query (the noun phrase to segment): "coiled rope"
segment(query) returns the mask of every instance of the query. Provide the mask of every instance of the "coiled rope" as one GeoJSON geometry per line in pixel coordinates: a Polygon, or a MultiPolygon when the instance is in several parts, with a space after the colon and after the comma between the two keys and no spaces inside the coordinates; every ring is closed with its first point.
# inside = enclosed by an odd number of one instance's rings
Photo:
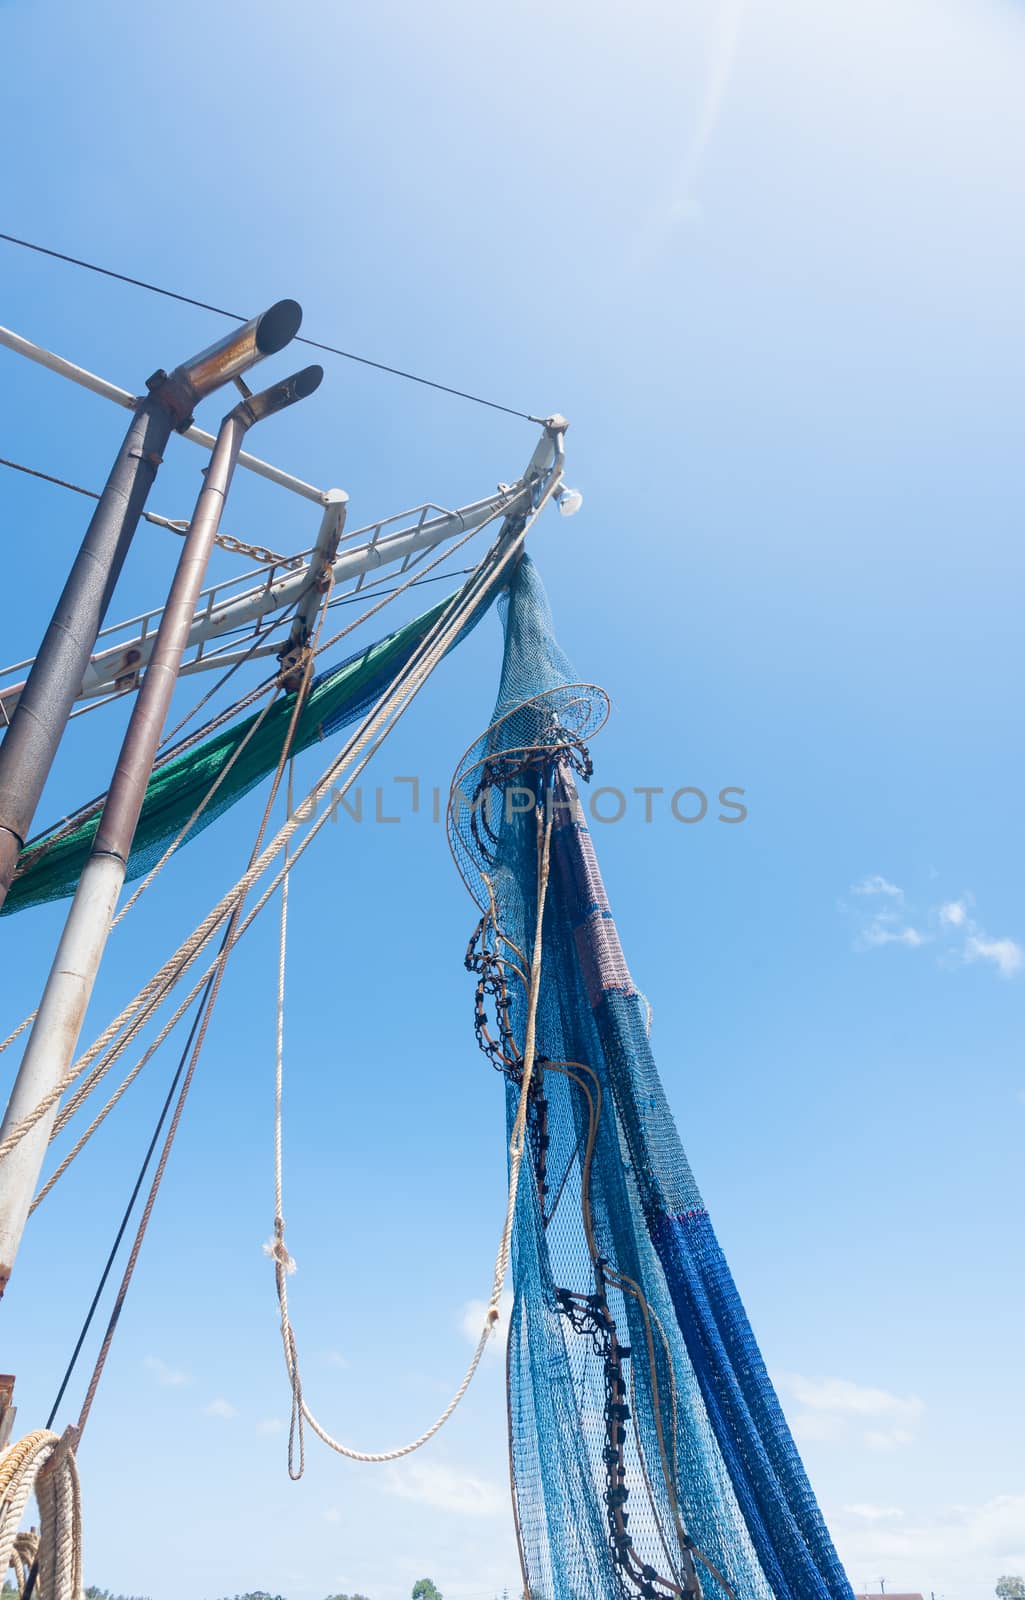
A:
{"type": "Polygon", "coordinates": [[[78,1432],[69,1428],[62,1437],[43,1428],[27,1435],[0,1454],[0,1575],[13,1567],[20,1594],[31,1580],[30,1571],[38,1570],[39,1587],[46,1600],[82,1600],[83,1569],[80,1488],[74,1452],[78,1432]],[[18,1532],[23,1513],[34,1491],[39,1505],[40,1521],[38,1536],[18,1532]]]}

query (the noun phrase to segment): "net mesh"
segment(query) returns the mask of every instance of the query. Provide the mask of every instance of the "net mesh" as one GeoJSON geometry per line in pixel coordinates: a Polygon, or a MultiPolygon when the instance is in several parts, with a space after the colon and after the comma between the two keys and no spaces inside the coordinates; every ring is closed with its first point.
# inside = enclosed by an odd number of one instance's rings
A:
{"type": "MultiPolygon", "coordinates": [[[[257,711],[176,757],[173,753],[156,768],[148,784],[127,867],[126,881],[135,880],[151,870],[216,785],[215,791],[180,843],[188,844],[275,770],[290,723],[296,696],[282,696],[265,714],[257,711]]],[[[383,694],[452,600],[450,596],[409,623],[355,653],[336,666],[314,678],[297,722],[292,749],[297,753],[360,719],[383,694]]],[[[72,819],[49,830],[22,852],[17,873],[0,914],[8,915],[73,893],[97,831],[103,800],[102,796],[72,819]]],[[[478,621],[486,606],[479,607],[459,639],[478,621]]]]}
{"type": "Polygon", "coordinates": [[[509,1440],[517,1526],[527,1592],[535,1600],[599,1600],[695,1593],[698,1573],[706,1590],[750,1600],[851,1600],[851,1595],[683,1151],[650,1050],[647,1007],[630,978],[574,784],[591,776],[586,742],[608,715],[604,692],[579,682],[554,640],[550,612],[536,570],[525,556],[503,601],[505,652],[495,720],[457,768],[449,810],[449,835],[457,865],[482,911],[466,960],[477,976],[476,1029],[482,1048],[505,1078],[510,1133],[520,1093],[528,975],[537,901],[539,832],[551,816],[551,865],[542,930],[542,975],[537,1014],[537,1061],[529,1100],[529,1154],[518,1192],[513,1251],[514,1306],[508,1348],[509,1440]]]}

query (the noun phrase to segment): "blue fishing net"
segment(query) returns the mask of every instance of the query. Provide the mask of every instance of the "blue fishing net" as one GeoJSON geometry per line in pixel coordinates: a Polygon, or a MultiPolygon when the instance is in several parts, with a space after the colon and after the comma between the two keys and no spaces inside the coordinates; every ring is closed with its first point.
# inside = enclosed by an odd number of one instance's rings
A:
{"type": "Polygon", "coordinates": [[[606,1600],[697,1593],[754,1600],[852,1600],[850,1592],[680,1142],[650,1049],[648,1007],[630,977],[574,786],[591,775],[587,742],[608,715],[603,691],[579,682],[554,639],[551,615],[537,571],[525,556],[501,605],[505,630],[503,673],[493,723],[457,768],[448,818],[452,853],[482,913],[466,962],[477,975],[477,1040],[505,1079],[509,1132],[520,1100],[529,972],[538,904],[538,861],[548,817],[552,821],[537,1020],[537,1064],[529,1096],[528,1147],[517,1200],[513,1254],[514,1305],[508,1347],[509,1436],[516,1518],[526,1590],[533,1600],[606,1600]]]}

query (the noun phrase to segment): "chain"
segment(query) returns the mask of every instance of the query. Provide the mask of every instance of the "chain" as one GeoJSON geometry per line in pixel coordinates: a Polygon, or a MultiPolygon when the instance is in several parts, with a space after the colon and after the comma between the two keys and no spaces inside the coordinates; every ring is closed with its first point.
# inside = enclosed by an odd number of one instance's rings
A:
{"type": "MultiPolygon", "coordinates": [[[[305,564],[302,556],[285,557],[262,546],[251,544],[226,534],[216,534],[214,541],[221,549],[246,556],[261,565],[273,565],[289,570],[297,570],[305,564]]],[[[98,501],[101,494],[90,489],[6,458],[0,457],[1,465],[98,501]]],[[[142,518],[152,524],[164,528],[184,537],[190,525],[187,520],[164,518],[158,514],[143,511],[142,518]]]]}
{"type": "MultiPolygon", "coordinates": [[[[302,556],[285,557],[265,547],[249,543],[230,535],[218,533],[214,539],[215,544],[226,551],[243,555],[261,565],[273,565],[289,570],[297,570],[305,564],[302,556]]],[[[164,518],[156,514],[143,512],[145,520],[171,531],[182,537],[188,532],[189,524],[187,520],[164,518]]]]}

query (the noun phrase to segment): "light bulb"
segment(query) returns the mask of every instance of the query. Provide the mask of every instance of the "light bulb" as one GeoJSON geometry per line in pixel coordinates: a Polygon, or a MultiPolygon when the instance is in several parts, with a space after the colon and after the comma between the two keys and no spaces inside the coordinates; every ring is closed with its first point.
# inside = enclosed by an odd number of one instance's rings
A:
{"type": "Polygon", "coordinates": [[[574,515],[581,509],[583,502],[583,496],[580,492],[563,485],[557,491],[555,497],[561,516],[570,517],[574,515]]]}

